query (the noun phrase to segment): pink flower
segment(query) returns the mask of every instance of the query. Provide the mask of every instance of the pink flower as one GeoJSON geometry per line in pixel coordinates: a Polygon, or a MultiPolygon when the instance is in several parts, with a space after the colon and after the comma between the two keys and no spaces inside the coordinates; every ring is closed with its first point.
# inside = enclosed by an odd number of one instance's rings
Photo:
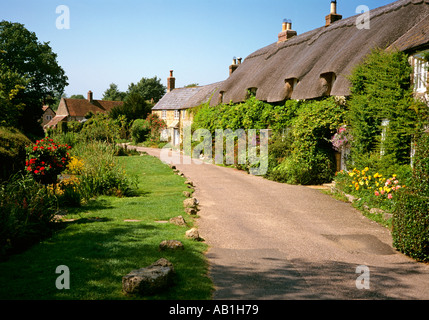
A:
{"type": "Polygon", "coordinates": [[[379,196],[381,194],[377,191],[375,191],[375,196],[379,196]]]}
{"type": "Polygon", "coordinates": [[[388,194],[388,199],[392,199],[393,197],[393,195],[392,194],[388,194]]]}

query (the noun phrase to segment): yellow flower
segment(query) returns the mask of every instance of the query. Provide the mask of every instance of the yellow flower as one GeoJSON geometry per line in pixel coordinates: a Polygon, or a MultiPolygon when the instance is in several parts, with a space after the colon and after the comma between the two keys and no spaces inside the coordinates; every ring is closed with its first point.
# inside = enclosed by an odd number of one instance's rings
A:
{"type": "Polygon", "coordinates": [[[78,158],[79,157],[71,157],[71,159],[68,165],[68,169],[72,175],[80,175],[84,167],[84,162],[83,160],[78,158]]]}

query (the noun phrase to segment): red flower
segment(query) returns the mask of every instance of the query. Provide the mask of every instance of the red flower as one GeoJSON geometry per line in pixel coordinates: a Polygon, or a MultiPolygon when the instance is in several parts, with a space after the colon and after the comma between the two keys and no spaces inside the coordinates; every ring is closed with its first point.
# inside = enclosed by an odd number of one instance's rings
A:
{"type": "Polygon", "coordinates": [[[32,171],[32,169],[29,165],[27,168],[27,171],[32,171]]]}
{"type": "Polygon", "coordinates": [[[37,174],[40,172],[37,170],[35,170],[34,173],[37,174]]]}
{"type": "Polygon", "coordinates": [[[34,148],[33,146],[33,151],[36,151],[38,147],[36,145],[34,148]]]}
{"type": "Polygon", "coordinates": [[[41,167],[40,169],[41,171],[45,170],[45,167],[41,167]]]}

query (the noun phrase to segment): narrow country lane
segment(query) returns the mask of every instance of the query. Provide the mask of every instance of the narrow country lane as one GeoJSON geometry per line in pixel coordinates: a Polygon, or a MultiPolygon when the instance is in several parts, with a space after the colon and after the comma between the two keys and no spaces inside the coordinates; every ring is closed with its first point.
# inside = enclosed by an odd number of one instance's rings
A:
{"type": "MultiPolygon", "coordinates": [[[[210,247],[207,254],[210,264],[210,275],[216,287],[213,299],[260,299],[280,300],[307,299],[408,299],[418,300],[429,299],[429,265],[417,262],[397,252],[392,246],[392,238],[389,230],[368,219],[349,205],[311,188],[277,183],[236,170],[209,164],[173,164],[195,183],[195,196],[200,203],[198,226],[201,235],[210,247]]],[[[161,149],[137,148],[153,156],[160,157],[161,149]]]]}

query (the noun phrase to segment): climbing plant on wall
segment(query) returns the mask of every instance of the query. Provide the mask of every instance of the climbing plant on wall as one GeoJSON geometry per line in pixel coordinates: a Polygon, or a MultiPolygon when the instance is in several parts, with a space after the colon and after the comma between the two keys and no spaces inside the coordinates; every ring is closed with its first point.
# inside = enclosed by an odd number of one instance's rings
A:
{"type": "Polygon", "coordinates": [[[411,142],[416,131],[416,124],[421,105],[413,98],[410,75],[413,71],[408,61],[408,56],[401,52],[394,52],[378,49],[374,49],[363,62],[354,69],[350,77],[351,85],[351,93],[348,116],[352,129],[353,140],[351,158],[358,167],[361,162],[367,161],[371,157],[379,157],[392,164],[410,164],[411,142]]]}

